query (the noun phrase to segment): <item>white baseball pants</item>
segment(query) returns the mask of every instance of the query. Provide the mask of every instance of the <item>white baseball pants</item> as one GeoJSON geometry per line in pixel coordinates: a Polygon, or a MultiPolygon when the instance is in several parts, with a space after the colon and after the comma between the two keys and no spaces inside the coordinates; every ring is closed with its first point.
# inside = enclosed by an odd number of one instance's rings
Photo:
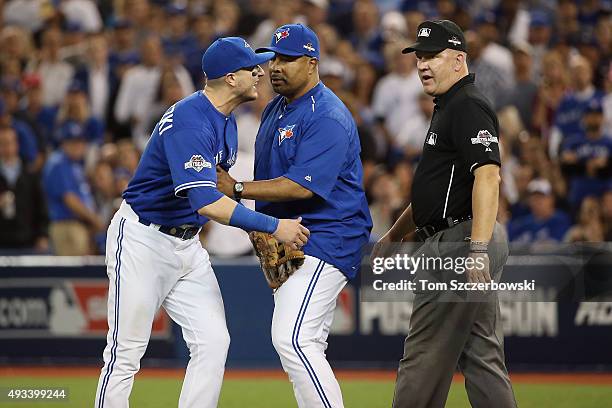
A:
{"type": "Polygon", "coordinates": [[[218,402],[230,338],[227,330],[221,293],[207,253],[202,247],[197,236],[192,239],[184,241],[157,231],[154,226],[146,226],[138,222],[138,217],[125,201],[109,226],[107,238],[106,257],[107,273],[109,278],[108,315],[109,332],[103,356],[104,362],[97,389],[95,403],[95,408],[127,408],[134,377],[140,367],[140,360],[146,350],[150,336],[154,317],[160,306],[164,307],[171,318],[182,327],[183,336],[190,351],[190,357],[178,405],[181,408],[215,408],[218,402]]]}
{"type": "Polygon", "coordinates": [[[274,294],[275,307],[272,324],[272,342],[292,383],[299,408],[343,408],[343,402],[340,387],[326,358],[327,339],[333,318],[337,297],[347,282],[346,277],[336,268],[314,257],[307,256],[304,265],[289,278],[274,294]]]}

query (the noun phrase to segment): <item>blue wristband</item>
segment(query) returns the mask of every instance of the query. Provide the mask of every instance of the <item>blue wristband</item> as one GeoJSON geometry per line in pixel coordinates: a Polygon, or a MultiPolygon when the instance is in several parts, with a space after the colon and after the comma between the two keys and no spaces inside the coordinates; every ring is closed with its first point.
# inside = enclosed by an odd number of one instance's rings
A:
{"type": "Polygon", "coordinates": [[[239,203],[236,206],[230,218],[229,225],[240,228],[248,232],[253,231],[257,231],[266,232],[271,234],[275,232],[280,221],[278,218],[272,217],[249,209],[239,203]]]}

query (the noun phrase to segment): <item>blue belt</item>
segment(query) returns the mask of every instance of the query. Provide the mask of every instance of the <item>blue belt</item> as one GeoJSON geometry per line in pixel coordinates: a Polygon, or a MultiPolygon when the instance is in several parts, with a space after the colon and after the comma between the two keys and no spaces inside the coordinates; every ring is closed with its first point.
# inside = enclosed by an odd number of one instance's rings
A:
{"type": "MultiPolygon", "coordinates": [[[[192,238],[197,235],[200,229],[199,227],[191,225],[173,226],[175,227],[160,225],[158,230],[163,233],[183,240],[188,240],[192,238]]],[[[145,219],[139,218],[139,222],[145,226],[149,226],[152,224],[158,225],[145,219]]]]}

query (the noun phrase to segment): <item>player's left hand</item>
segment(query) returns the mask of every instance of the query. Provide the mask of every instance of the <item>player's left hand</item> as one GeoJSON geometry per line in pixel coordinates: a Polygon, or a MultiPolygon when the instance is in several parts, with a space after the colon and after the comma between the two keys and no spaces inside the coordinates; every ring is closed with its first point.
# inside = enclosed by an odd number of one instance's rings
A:
{"type": "Polygon", "coordinates": [[[234,193],[233,189],[236,182],[236,180],[231,177],[228,172],[218,165],[216,166],[217,174],[217,190],[218,190],[232,199],[234,197],[234,193]]]}
{"type": "Polygon", "coordinates": [[[467,282],[472,283],[486,283],[491,282],[491,278],[489,270],[489,259],[487,253],[474,253],[470,252],[468,256],[473,261],[465,264],[471,266],[466,268],[466,278],[467,282]]]}

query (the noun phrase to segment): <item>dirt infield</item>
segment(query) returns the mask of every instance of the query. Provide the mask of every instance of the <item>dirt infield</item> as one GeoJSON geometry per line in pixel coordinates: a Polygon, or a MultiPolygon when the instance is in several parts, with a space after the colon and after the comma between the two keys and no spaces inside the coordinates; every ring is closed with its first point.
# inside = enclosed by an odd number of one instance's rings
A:
{"type": "MultiPolygon", "coordinates": [[[[578,384],[601,385],[612,385],[612,373],[516,373],[511,375],[512,381],[516,383],[543,384],[578,384]]],[[[16,376],[39,377],[57,376],[72,377],[97,377],[100,372],[99,368],[93,367],[0,367],[0,377],[11,377],[16,376]]],[[[389,381],[395,380],[396,371],[364,370],[335,370],[337,377],[342,380],[389,381]]],[[[225,378],[232,379],[286,379],[286,374],[280,370],[252,370],[232,369],[226,371],[225,378]]],[[[144,368],[139,372],[138,376],[157,378],[184,378],[184,369],[150,368],[144,368]]],[[[457,373],[452,381],[463,382],[463,377],[457,373]]]]}

